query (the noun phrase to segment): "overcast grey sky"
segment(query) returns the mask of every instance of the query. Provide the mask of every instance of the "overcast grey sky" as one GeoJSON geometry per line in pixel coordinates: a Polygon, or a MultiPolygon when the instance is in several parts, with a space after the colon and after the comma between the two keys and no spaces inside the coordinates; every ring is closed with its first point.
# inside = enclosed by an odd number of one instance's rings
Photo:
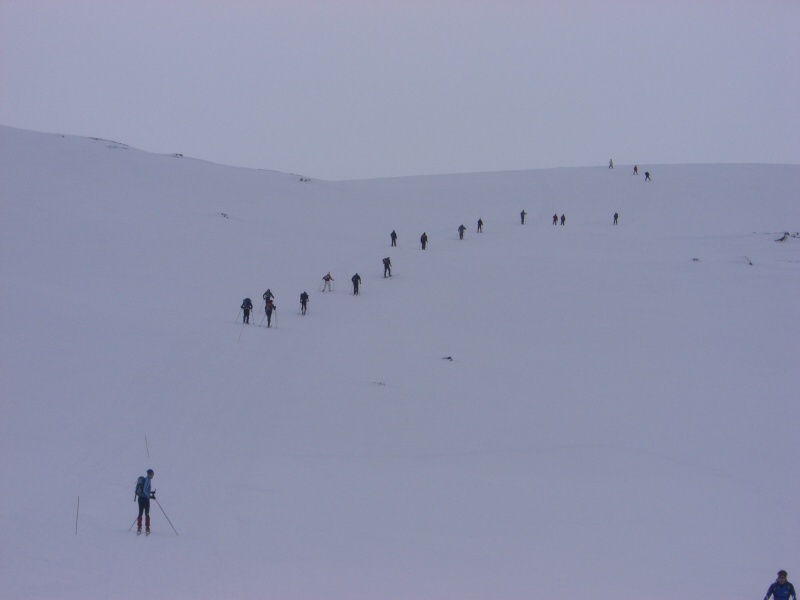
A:
{"type": "Polygon", "coordinates": [[[319,178],[336,179],[593,165],[635,163],[743,162],[800,163],[800,3],[796,0],[555,0],[549,1],[477,0],[0,0],[0,124],[41,131],[107,138],[153,152],[178,153],[225,164],[298,173],[319,178]]]}

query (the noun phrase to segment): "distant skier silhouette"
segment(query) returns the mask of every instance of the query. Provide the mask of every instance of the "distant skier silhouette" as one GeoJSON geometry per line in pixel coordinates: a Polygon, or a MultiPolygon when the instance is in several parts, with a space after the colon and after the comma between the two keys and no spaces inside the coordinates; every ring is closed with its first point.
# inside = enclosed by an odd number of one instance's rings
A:
{"type": "Polygon", "coordinates": [[[395,230],[393,230],[390,235],[391,241],[391,246],[397,246],[397,237],[398,237],[395,230]]]}
{"type": "Polygon", "coordinates": [[[387,257],[383,259],[384,271],[384,278],[389,277],[391,277],[391,262],[389,257],[387,257]]]}
{"type": "Polygon", "coordinates": [[[250,313],[253,308],[252,302],[249,298],[245,298],[242,303],[241,308],[243,312],[243,323],[249,324],[250,318],[250,313]]]}
{"type": "Polygon", "coordinates": [[[483,222],[481,218],[480,217],[477,223],[477,233],[481,233],[482,232],[483,222]]]}
{"type": "Polygon", "coordinates": [[[521,223],[523,226],[525,222],[525,218],[527,214],[527,213],[524,209],[520,214],[521,223]]]}
{"type": "Polygon", "coordinates": [[[265,305],[265,312],[267,320],[267,328],[271,327],[271,323],[273,310],[277,308],[271,299],[267,299],[265,305]]]}
{"type": "Polygon", "coordinates": [[[332,291],[331,286],[331,282],[335,280],[334,279],[331,275],[329,271],[323,278],[322,278],[324,282],[322,292],[328,291],[332,291]]]}
{"type": "Polygon", "coordinates": [[[463,224],[461,225],[460,225],[458,229],[459,235],[459,239],[463,240],[464,237],[464,233],[466,229],[466,228],[463,224]]]}
{"type": "Polygon", "coordinates": [[[305,315],[307,311],[307,306],[309,299],[309,295],[305,291],[300,295],[301,311],[301,315],[305,315]]]}
{"type": "Polygon", "coordinates": [[[428,240],[428,236],[424,231],[420,238],[421,246],[422,250],[425,250],[427,245],[428,240]]]}
{"type": "Polygon", "coordinates": [[[359,295],[359,286],[361,282],[361,279],[357,272],[351,279],[351,280],[353,284],[353,295],[359,295]]]}

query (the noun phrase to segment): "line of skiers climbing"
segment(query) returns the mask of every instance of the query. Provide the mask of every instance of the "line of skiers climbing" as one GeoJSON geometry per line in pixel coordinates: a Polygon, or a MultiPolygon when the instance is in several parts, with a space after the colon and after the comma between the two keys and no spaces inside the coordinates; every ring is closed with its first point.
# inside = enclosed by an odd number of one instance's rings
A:
{"type": "MultiPolygon", "coordinates": [[[[269,288],[262,296],[264,303],[265,317],[267,321],[267,327],[271,327],[273,312],[277,311],[277,307],[274,302],[274,296],[269,288]]],[[[243,318],[243,324],[249,324],[251,313],[254,307],[250,298],[245,298],[240,307],[243,318]]],[[[332,291],[334,279],[329,271],[322,279],[321,292],[332,291]]],[[[305,290],[300,294],[301,315],[306,315],[309,299],[309,294],[305,290]]],[[[391,277],[391,257],[384,257],[382,261],[384,269],[383,278],[391,277]]],[[[351,279],[353,287],[353,295],[359,295],[359,287],[361,283],[361,277],[356,272],[351,279]]],[[[566,221],[565,213],[560,216],[556,213],[552,218],[552,224],[565,226],[566,221]]],[[[423,232],[420,238],[421,249],[425,250],[428,243],[427,233],[423,232]]],[[[396,247],[398,238],[396,231],[392,230],[390,237],[391,246],[396,247]]],[[[459,239],[463,241],[466,228],[462,223],[458,228],[459,239]]],[[[484,222],[480,217],[477,222],[477,233],[482,233],[484,222]]],[[[524,225],[527,212],[523,209],[520,213],[520,222],[524,225]]],[[[619,214],[615,212],[613,216],[613,224],[618,225],[619,214]]],[[[638,174],[638,167],[634,165],[634,174],[638,174]]],[[[608,167],[613,169],[613,160],[608,167]]],[[[649,173],[646,173],[646,179],[649,180],[649,173]]]]}

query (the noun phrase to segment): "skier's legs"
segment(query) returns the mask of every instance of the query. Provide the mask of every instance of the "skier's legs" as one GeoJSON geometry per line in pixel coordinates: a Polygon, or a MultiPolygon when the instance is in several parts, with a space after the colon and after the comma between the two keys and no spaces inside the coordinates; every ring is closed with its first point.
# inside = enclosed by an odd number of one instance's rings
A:
{"type": "Polygon", "coordinates": [[[138,498],[138,506],[139,510],[138,514],[137,523],[138,530],[141,530],[142,524],[142,519],[143,513],[145,516],[146,527],[149,529],[149,522],[150,524],[149,513],[150,503],[149,498],[140,495],[138,498]]]}

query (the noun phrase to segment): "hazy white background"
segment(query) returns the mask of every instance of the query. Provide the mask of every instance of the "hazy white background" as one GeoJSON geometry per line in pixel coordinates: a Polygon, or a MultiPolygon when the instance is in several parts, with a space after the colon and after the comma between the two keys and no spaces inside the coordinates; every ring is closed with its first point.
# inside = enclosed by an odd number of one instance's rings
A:
{"type": "Polygon", "coordinates": [[[763,162],[800,164],[800,3],[793,1],[508,1],[413,1],[349,0],[215,1],[0,0],[0,123],[34,130],[111,138],[152,152],[184,154],[226,164],[292,172],[332,179],[603,164],[612,156],[617,163],[763,162]]]}

